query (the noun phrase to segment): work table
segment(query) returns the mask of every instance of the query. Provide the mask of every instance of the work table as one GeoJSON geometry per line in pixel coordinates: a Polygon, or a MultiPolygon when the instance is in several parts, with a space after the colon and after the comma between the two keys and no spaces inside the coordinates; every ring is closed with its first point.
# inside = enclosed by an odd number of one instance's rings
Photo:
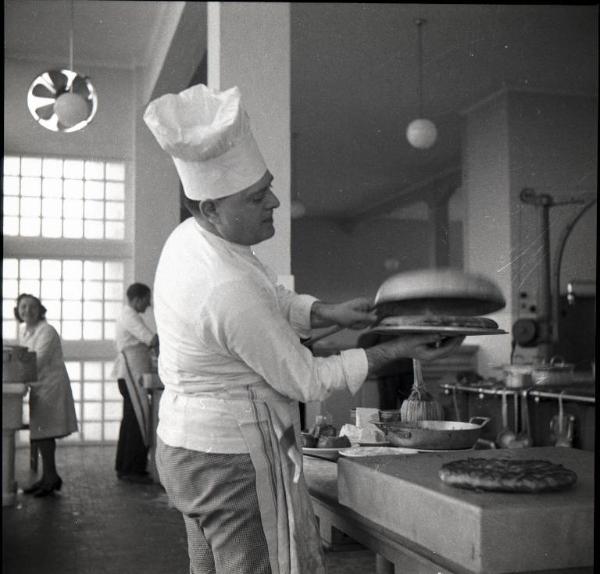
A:
{"type": "Polygon", "coordinates": [[[355,458],[340,457],[337,463],[305,457],[305,473],[311,494],[316,491],[327,504],[336,494],[340,512],[351,530],[352,522],[359,523],[363,532],[370,531],[365,540],[377,539],[372,549],[383,553],[390,562],[400,564],[394,546],[402,549],[419,564],[419,572],[470,573],[492,574],[514,572],[592,572],[594,539],[594,454],[576,449],[548,447],[536,447],[525,449],[491,450],[460,452],[422,453],[416,455],[355,458]],[[578,476],[577,485],[565,491],[536,494],[485,493],[455,488],[442,483],[437,472],[443,463],[470,456],[552,460],[574,470],[578,476]],[[332,475],[337,479],[337,492],[333,492],[332,475]],[[377,546],[379,540],[388,541],[382,546],[377,546]]]}

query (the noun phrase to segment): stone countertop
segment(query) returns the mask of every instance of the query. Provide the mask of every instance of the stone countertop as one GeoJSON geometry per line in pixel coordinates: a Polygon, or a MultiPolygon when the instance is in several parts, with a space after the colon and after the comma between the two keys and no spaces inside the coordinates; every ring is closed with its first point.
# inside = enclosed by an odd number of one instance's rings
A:
{"type": "Polygon", "coordinates": [[[537,447],[523,449],[428,453],[411,456],[389,456],[355,459],[341,458],[338,462],[338,494],[339,502],[378,524],[468,571],[487,574],[585,567],[593,565],[594,473],[594,453],[569,448],[537,447]],[[474,456],[487,458],[506,457],[521,459],[543,459],[562,464],[578,474],[578,483],[568,491],[535,494],[522,494],[479,492],[455,488],[442,483],[437,473],[441,465],[450,461],[474,456]]]}

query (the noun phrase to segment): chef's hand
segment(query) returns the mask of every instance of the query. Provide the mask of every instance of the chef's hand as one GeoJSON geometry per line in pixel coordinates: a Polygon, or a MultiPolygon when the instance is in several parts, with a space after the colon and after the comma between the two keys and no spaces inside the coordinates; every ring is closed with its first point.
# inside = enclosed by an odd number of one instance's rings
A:
{"type": "Polygon", "coordinates": [[[464,336],[449,337],[436,334],[406,334],[369,348],[365,350],[369,366],[369,374],[373,374],[388,364],[402,358],[412,358],[424,361],[428,361],[440,358],[449,354],[463,342],[464,336]]]}
{"type": "Polygon", "coordinates": [[[316,301],[311,308],[311,327],[315,328],[336,325],[347,328],[356,329],[363,329],[375,323],[377,319],[377,315],[373,309],[373,300],[366,298],[358,298],[337,304],[330,304],[316,301]]]}

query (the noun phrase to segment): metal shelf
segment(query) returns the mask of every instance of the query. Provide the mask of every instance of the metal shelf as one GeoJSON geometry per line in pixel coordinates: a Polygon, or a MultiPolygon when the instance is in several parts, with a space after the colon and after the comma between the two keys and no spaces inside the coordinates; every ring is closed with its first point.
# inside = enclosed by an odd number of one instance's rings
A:
{"type": "Polygon", "coordinates": [[[446,395],[459,391],[472,394],[478,394],[480,399],[487,395],[494,396],[494,395],[501,396],[505,394],[508,396],[519,395],[533,398],[536,403],[541,399],[557,399],[560,397],[566,401],[581,402],[595,404],[595,395],[578,394],[565,391],[541,391],[533,388],[521,389],[513,389],[507,388],[501,385],[497,385],[492,387],[486,386],[466,385],[445,383],[440,385],[446,395]]]}

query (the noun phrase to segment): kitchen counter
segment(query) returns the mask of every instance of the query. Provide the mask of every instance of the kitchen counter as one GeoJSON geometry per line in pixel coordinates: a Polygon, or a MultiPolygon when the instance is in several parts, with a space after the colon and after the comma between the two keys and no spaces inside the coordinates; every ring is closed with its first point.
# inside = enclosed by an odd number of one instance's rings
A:
{"type": "Polygon", "coordinates": [[[17,485],[15,478],[15,435],[16,431],[22,428],[23,398],[27,391],[27,384],[14,382],[3,382],[2,383],[2,506],[9,506],[14,504],[16,499],[17,485]]]}
{"type": "Polygon", "coordinates": [[[594,540],[594,454],[576,449],[548,447],[460,452],[425,453],[409,456],[389,456],[352,459],[341,457],[338,461],[338,499],[340,504],[413,544],[448,567],[447,571],[492,574],[513,572],[552,571],[577,568],[592,572],[594,540]],[[567,491],[535,494],[485,493],[455,488],[442,483],[438,476],[439,467],[447,462],[472,456],[492,458],[501,456],[522,459],[545,459],[562,464],[578,473],[578,483],[567,491]]]}

